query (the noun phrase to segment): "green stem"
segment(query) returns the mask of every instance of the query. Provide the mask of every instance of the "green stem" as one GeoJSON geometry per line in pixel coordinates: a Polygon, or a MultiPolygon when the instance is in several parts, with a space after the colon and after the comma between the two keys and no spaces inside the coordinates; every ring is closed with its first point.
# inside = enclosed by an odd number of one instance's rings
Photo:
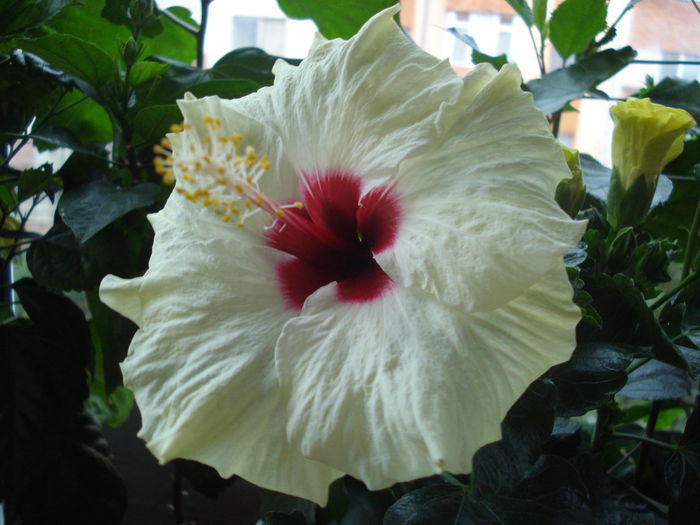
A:
{"type": "Polygon", "coordinates": [[[203,68],[204,58],[204,46],[205,34],[208,21],[208,9],[209,5],[212,0],[201,0],[201,16],[200,27],[197,33],[197,55],[196,64],[198,68],[203,68]]]}
{"type": "MultiPolygon", "coordinates": [[[[635,440],[668,449],[669,450],[675,451],[676,447],[668,443],[645,436],[635,434],[619,432],[613,432],[611,437],[615,438],[628,439],[635,440]]],[[[641,460],[638,466],[638,468],[641,464],[641,460]]]]}
{"type": "Polygon", "coordinates": [[[681,282],[650,305],[650,309],[655,309],[659,307],[674,296],[677,293],[687,286],[700,277],[700,273],[695,272],[684,278],[681,282]]]}
{"type": "Polygon", "coordinates": [[[695,250],[696,245],[700,228],[700,200],[698,200],[688,239],[681,277],[682,280],[689,274],[692,263],[692,256],[695,250]]]}
{"type": "Polygon", "coordinates": [[[199,29],[178,18],[177,16],[170,12],[166,10],[161,10],[160,13],[177,25],[183,29],[196,36],[198,35],[199,29]]]}

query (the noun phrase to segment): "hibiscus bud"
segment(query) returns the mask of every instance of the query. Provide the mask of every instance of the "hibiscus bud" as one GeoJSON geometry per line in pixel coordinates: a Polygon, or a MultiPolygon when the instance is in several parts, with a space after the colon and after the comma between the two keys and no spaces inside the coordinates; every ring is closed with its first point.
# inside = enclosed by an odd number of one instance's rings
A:
{"type": "Polygon", "coordinates": [[[572,177],[562,180],[557,187],[555,197],[556,201],[559,205],[571,218],[575,218],[582,205],[586,190],[584,183],[578,150],[561,145],[567,164],[571,173],[572,177]]]}
{"type": "Polygon", "coordinates": [[[139,44],[135,41],[133,37],[130,37],[123,45],[123,49],[122,56],[125,63],[129,66],[133,65],[138,59],[140,52],[140,48],[139,44]]]}
{"type": "Polygon", "coordinates": [[[635,226],[641,223],[649,209],[655,191],[657,178],[664,166],[679,155],[683,149],[684,133],[696,124],[692,117],[684,110],[651,103],[648,99],[632,99],[619,102],[610,110],[615,124],[612,142],[612,158],[613,170],[609,188],[607,216],[609,222],[616,229],[625,226],[635,226]]]}
{"type": "Polygon", "coordinates": [[[606,253],[607,266],[610,274],[621,272],[628,266],[629,259],[636,246],[636,242],[633,227],[624,227],[611,238],[609,238],[606,253]]]}

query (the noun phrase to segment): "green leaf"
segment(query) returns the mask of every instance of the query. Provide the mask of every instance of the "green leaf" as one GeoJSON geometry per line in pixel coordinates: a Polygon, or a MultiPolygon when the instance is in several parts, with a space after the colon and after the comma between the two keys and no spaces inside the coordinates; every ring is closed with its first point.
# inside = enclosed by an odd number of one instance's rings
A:
{"type": "Polygon", "coordinates": [[[467,496],[462,488],[451,485],[436,485],[422,488],[405,494],[388,509],[384,517],[383,525],[426,525],[454,523],[457,514],[463,499],[467,496]]]}
{"type": "Polygon", "coordinates": [[[677,241],[684,253],[686,247],[689,233],[689,228],[692,222],[697,204],[700,199],[700,177],[696,178],[677,176],[668,177],[672,181],[673,189],[667,201],[656,208],[652,209],[644,224],[645,230],[658,237],[667,237],[677,241]]]}
{"type": "Polygon", "coordinates": [[[20,202],[42,191],[50,181],[52,176],[52,166],[49,164],[44,164],[43,166],[37,169],[31,169],[25,170],[20,174],[18,184],[18,199],[20,202]]]}
{"type": "Polygon", "coordinates": [[[132,210],[148,206],[154,203],[160,191],[158,185],[150,183],[144,183],[127,190],[122,189],[106,181],[96,181],[64,192],[59,202],[58,211],[62,219],[70,228],[81,243],[85,242],[98,232],[116,220],[132,210]]]}
{"type": "Polygon", "coordinates": [[[118,73],[117,66],[110,56],[93,44],[71,35],[59,34],[53,34],[30,40],[18,40],[18,46],[41,57],[53,66],[76,78],[83,80],[95,88],[99,88],[113,81],[118,73]]]}
{"type": "Polygon", "coordinates": [[[640,336],[642,340],[652,345],[652,350],[656,358],[669,364],[688,370],[688,365],[676,346],[663,329],[654,313],[647,304],[644,297],[631,278],[623,274],[617,274],[612,277],[603,274],[600,280],[604,285],[617,291],[621,299],[622,306],[630,310],[639,325],[640,336]]]}
{"type": "Polygon", "coordinates": [[[498,71],[508,62],[507,56],[503,54],[496,56],[491,56],[480,52],[473,48],[471,56],[473,64],[484,63],[488,63],[494,66],[498,71]]]}
{"type": "Polygon", "coordinates": [[[616,50],[606,50],[587,57],[573,65],[563,69],[559,69],[540,78],[532,80],[526,84],[527,89],[532,92],[535,98],[535,105],[545,114],[550,114],[560,110],[569,102],[578,98],[618,72],[628,65],[636,57],[636,52],[630,46],[616,50]]]}
{"type": "Polygon", "coordinates": [[[0,5],[0,41],[21,35],[23,33],[36,28],[45,23],[55,16],[63,9],[70,4],[75,2],[75,0],[4,0],[0,5]]]}
{"type": "Polygon", "coordinates": [[[684,109],[690,113],[697,122],[700,122],[700,83],[696,80],[687,80],[667,77],[658,84],[650,89],[644,91],[643,96],[649,98],[655,103],[678,108],[684,109]]]}
{"type": "Polygon", "coordinates": [[[529,28],[533,25],[533,14],[526,0],[506,0],[507,2],[522,19],[529,28]]]}
{"type": "Polygon", "coordinates": [[[59,290],[84,290],[96,287],[105,276],[110,273],[126,277],[133,277],[137,272],[133,266],[132,257],[124,234],[105,229],[83,244],[79,244],[72,232],[57,216],[53,227],[44,237],[32,243],[27,253],[27,263],[32,274],[36,281],[49,288],[59,290]]]}
{"type": "Polygon", "coordinates": [[[676,450],[665,466],[665,478],[671,499],[671,503],[669,511],[670,523],[687,524],[693,523],[700,511],[700,501],[697,497],[700,486],[700,409],[695,408],[687,422],[685,430],[676,450]]]}
{"type": "Polygon", "coordinates": [[[272,68],[277,60],[281,58],[293,65],[297,65],[301,62],[296,59],[289,59],[268,54],[260,49],[256,48],[242,48],[233,51],[225,55],[215,63],[213,67],[209,70],[211,79],[223,78],[240,79],[245,79],[256,82],[262,86],[272,85],[275,77],[272,73],[272,68]]]}
{"type": "Polygon", "coordinates": [[[633,357],[627,350],[616,345],[602,342],[579,344],[568,362],[556,366],[551,369],[550,375],[559,393],[559,401],[556,414],[566,417],[581,415],[608,402],[616,392],[620,390],[626,383],[627,377],[625,370],[632,361],[633,357]]]}
{"type": "Polygon", "coordinates": [[[278,4],[284,13],[291,18],[300,19],[312,19],[316,24],[321,34],[329,39],[336,38],[348,39],[354,35],[370,17],[382,10],[395,4],[395,0],[346,0],[335,2],[329,2],[322,0],[278,0],[278,4]]]}
{"type": "Polygon", "coordinates": [[[4,324],[0,328],[0,390],[0,456],[3,460],[0,482],[0,499],[11,504],[5,507],[5,517],[12,523],[63,523],[68,515],[72,525],[92,525],[97,515],[103,525],[118,525],[121,521],[126,503],[125,487],[107,456],[109,452],[99,430],[88,417],[82,415],[83,401],[87,395],[86,370],[90,355],[90,339],[87,324],[81,310],[69,299],[41,288],[26,278],[13,285],[31,320],[29,324],[4,324]]]}
{"type": "Polygon", "coordinates": [[[171,124],[182,122],[182,115],[177,105],[173,104],[148,106],[138,112],[134,118],[134,127],[135,131],[134,138],[135,142],[150,145],[156,144],[167,132],[171,124]]]}
{"type": "Polygon", "coordinates": [[[256,91],[262,86],[252,80],[244,79],[218,79],[197,84],[188,88],[187,91],[198,97],[203,97],[213,95],[229,99],[240,98],[256,91]]]}
{"type": "Polygon", "coordinates": [[[547,0],[533,0],[533,23],[539,30],[543,33],[546,26],[547,4],[547,0]]]}
{"type": "Polygon", "coordinates": [[[691,387],[688,375],[685,371],[657,360],[652,360],[630,373],[625,387],[619,391],[618,395],[633,399],[638,399],[651,401],[677,399],[689,396],[691,387]]]}
{"type": "MultiPolygon", "coordinates": [[[[166,17],[161,14],[159,18],[162,24],[163,31],[156,35],[150,38],[143,38],[143,52],[145,56],[160,55],[168,57],[172,59],[188,63],[192,63],[196,57],[196,37],[191,33],[181,27],[166,17]]],[[[192,19],[190,11],[183,7],[176,6],[165,9],[184,22],[194,27],[198,27],[197,22],[192,19]]]]}
{"type": "Polygon", "coordinates": [[[597,33],[606,28],[607,5],[606,0],[565,0],[554,11],[549,22],[549,38],[561,57],[565,59],[574,54],[582,52],[597,33]]]}
{"type": "Polygon", "coordinates": [[[481,496],[502,491],[512,487],[521,480],[540,454],[541,446],[551,433],[554,419],[554,407],[556,403],[556,390],[552,383],[540,379],[534,382],[510,409],[501,425],[503,438],[498,442],[486,445],[477,451],[473,459],[474,490],[476,495],[481,496]]]}
{"type": "Polygon", "coordinates": [[[129,86],[137,86],[161,74],[168,69],[169,65],[161,63],[149,61],[139,61],[132,66],[129,72],[128,79],[129,86]]]}
{"type": "MultiPolygon", "coordinates": [[[[97,142],[106,143],[112,140],[112,126],[109,116],[103,107],[92,99],[87,98],[85,94],[77,89],[73,89],[63,99],[56,115],[47,119],[43,127],[38,133],[42,137],[49,138],[54,129],[67,129],[77,141],[81,143],[97,142]]],[[[46,139],[44,143],[59,145],[46,139]]],[[[70,144],[71,149],[78,150],[75,144],[70,144]]]]}

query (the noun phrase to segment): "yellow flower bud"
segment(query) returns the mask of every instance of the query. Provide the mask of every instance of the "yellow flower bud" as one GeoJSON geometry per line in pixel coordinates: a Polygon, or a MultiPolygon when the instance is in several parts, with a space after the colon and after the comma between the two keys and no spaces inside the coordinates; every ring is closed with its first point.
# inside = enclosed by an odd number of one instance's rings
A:
{"type": "Polygon", "coordinates": [[[629,189],[638,177],[643,176],[649,189],[654,190],[656,183],[656,178],[665,166],[682,152],[684,133],[696,124],[691,115],[684,110],[652,103],[649,99],[638,99],[632,98],[618,103],[610,110],[615,123],[612,142],[612,162],[619,174],[622,191],[629,189]]]}
{"type": "Polygon", "coordinates": [[[579,151],[560,144],[570,171],[572,176],[561,181],[556,190],[555,198],[560,207],[571,217],[575,218],[582,205],[586,190],[583,179],[582,169],[580,164],[579,151]]]}

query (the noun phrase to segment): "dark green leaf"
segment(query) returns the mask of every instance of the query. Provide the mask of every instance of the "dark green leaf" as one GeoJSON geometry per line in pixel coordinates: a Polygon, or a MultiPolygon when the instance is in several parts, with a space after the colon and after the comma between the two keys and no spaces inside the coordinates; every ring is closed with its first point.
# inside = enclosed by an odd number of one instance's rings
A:
{"type": "Polygon", "coordinates": [[[216,95],[222,98],[232,99],[242,97],[254,92],[262,86],[254,81],[244,79],[219,79],[197,84],[186,89],[197,97],[203,97],[212,95],[216,95]]]}
{"type": "Polygon", "coordinates": [[[546,26],[547,4],[547,0],[533,0],[533,22],[536,27],[542,32],[546,26]]]}
{"type": "Polygon", "coordinates": [[[667,237],[678,241],[679,245],[684,252],[688,237],[689,226],[692,222],[697,204],[700,199],[700,178],[695,178],[676,176],[670,176],[673,186],[671,194],[665,203],[652,209],[644,224],[645,229],[657,237],[667,237]]]}
{"type": "Polygon", "coordinates": [[[129,85],[133,86],[137,86],[163,73],[169,66],[161,63],[148,61],[139,61],[134,64],[129,72],[128,81],[129,85]]]}
{"type": "MultiPolygon", "coordinates": [[[[221,478],[215,469],[209,466],[196,461],[184,459],[179,459],[175,460],[175,470],[184,476],[196,490],[211,499],[216,500],[219,494],[227,487],[232,485],[236,478],[235,475],[228,479],[221,478]]],[[[292,512],[294,509],[275,508],[275,510],[283,512],[292,512]]],[[[307,501],[310,506],[314,505],[307,501]]]]}
{"type": "MultiPolygon", "coordinates": [[[[608,196],[608,189],[612,170],[603,165],[591,156],[587,154],[581,154],[580,157],[582,169],[584,173],[584,180],[588,193],[605,202],[608,196]]],[[[673,188],[673,184],[668,177],[661,175],[657,181],[657,187],[652,202],[652,207],[662,204],[670,198],[673,188]]]]}
{"type": "Polygon", "coordinates": [[[465,491],[459,487],[451,485],[435,485],[422,488],[405,494],[388,509],[384,517],[383,525],[429,525],[454,523],[463,499],[467,497],[465,491]]]}
{"type": "Polygon", "coordinates": [[[700,379],[700,349],[686,347],[681,345],[677,345],[679,352],[681,353],[688,364],[689,372],[691,376],[695,379],[700,379]]]}
{"type": "Polygon", "coordinates": [[[339,525],[381,525],[385,514],[387,510],[394,502],[394,498],[389,491],[369,491],[362,482],[348,476],[343,479],[347,497],[347,510],[339,525]]]}
{"type": "Polygon", "coordinates": [[[643,339],[652,345],[652,350],[656,358],[671,365],[687,370],[689,366],[674,344],[664,331],[654,313],[648,306],[644,297],[630,277],[622,274],[618,274],[613,277],[602,276],[602,283],[611,288],[617,290],[624,305],[632,311],[639,324],[643,339]]]}
{"type": "Polygon", "coordinates": [[[474,49],[472,52],[472,62],[475,64],[484,63],[488,63],[494,66],[498,70],[505,65],[508,61],[507,56],[503,54],[496,56],[492,56],[484,54],[474,49]]]}
{"type": "Polygon", "coordinates": [[[117,67],[112,58],[95,45],[71,35],[57,34],[53,34],[30,40],[22,40],[17,43],[22,49],[29,51],[41,57],[54,67],[74,77],[83,80],[95,88],[99,88],[114,80],[117,74],[117,67]]]}
{"type": "Polygon", "coordinates": [[[149,206],[155,202],[160,190],[156,184],[144,183],[126,191],[106,181],[95,181],[86,185],[66,191],[62,196],[59,202],[58,211],[65,224],[69,226],[79,241],[83,243],[110,224],[127,213],[135,209],[149,206]]]}
{"type": "Polygon", "coordinates": [[[34,278],[42,285],[56,290],[86,290],[97,286],[105,275],[111,273],[124,276],[134,276],[135,271],[132,267],[132,256],[129,252],[125,235],[104,229],[84,244],[79,244],[72,232],[58,217],[50,231],[42,238],[32,243],[27,253],[27,262],[34,278]]]}
{"type": "Polygon", "coordinates": [[[669,511],[670,523],[684,525],[691,525],[697,518],[700,507],[700,500],[697,496],[700,489],[700,409],[696,408],[687,422],[686,427],[677,449],[665,465],[665,478],[672,502],[669,511]]]}
{"type": "Polygon", "coordinates": [[[689,396],[691,387],[687,372],[678,368],[656,360],[652,360],[633,371],[629,375],[627,383],[624,388],[619,391],[618,395],[634,399],[653,401],[660,400],[677,399],[689,396]]]}
{"type": "Polygon", "coordinates": [[[569,102],[579,98],[588,91],[594,88],[600,83],[618,72],[628,65],[637,54],[630,46],[616,50],[606,50],[587,57],[573,65],[550,73],[539,79],[534,79],[527,83],[526,88],[534,94],[536,107],[546,114],[550,114],[562,109],[569,102]]]}
{"type": "Polygon", "coordinates": [[[68,515],[72,525],[94,525],[96,515],[104,525],[118,525],[121,521],[126,501],[124,487],[116,471],[107,458],[109,451],[97,427],[87,417],[79,415],[87,393],[86,376],[90,339],[87,325],[80,309],[67,298],[44,290],[31,281],[23,280],[15,284],[15,288],[32,321],[30,325],[2,325],[0,337],[5,344],[0,347],[0,469],[0,499],[7,503],[6,517],[10,522],[37,525],[48,523],[63,523],[68,515]]]}
{"type": "MultiPolygon", "coordinates": [[[[272,72],[272,68],[274,64],[280,57],[268,54],[257,48],[242,48],[233,51],[227,54],[216,62],[216,63],[210,70],[211,79],[223,78],[238,79],[246,79],[257,83],[263,86],[272,85],[274,78],[272,72]]],[[[299,60],[285,58],[286,61],[293,65],[299,65],[299,60]]]]}
{"type": "Polygon", "coordinates": [[[18,184],[18,199],[20,202],[42,191],[51,180],[52,172],[52,168],[50,164],[44,164],[43,166],[37,169],[31,169],[25,170],[20,174],[18,184]]]}
{"type": "Polygon", "coordinates": [[[301,512],[294,511],[289,514],[282,513],[282,512],[273,511],[267,513],[262,519],[257,521],[255,525],[308,525],[308,523],[301,512]]]}
{"type": "Polygon", "coordinates": [[[134,126],[135,132],[134,139],[136,143],[143,143],[147,145],[152,145],[157,143],[168,131],[170,125],[178,123],[182,121],[182,115],[178,107],[174,104],[150,106],[139,111],[134,118],[134,126]]]}
{"type": "Polygon", "coordinates": [[[506,0],[507,2],[522,19],[528,27],[533,26],[533,15],[531,10],[526,0],[506,0]]]}
{"type": "Polygon", "coordinates": [[[70,4],[75,3],[75,0],[4,0],[0,6],[0,40],[4,40],[10,38],[18,36],[45,23],[55,16],[63,9],[70,4]]]}
{"type": "MultiPolygon", "coordinates": [[[[159,33],[150,38],[144,38],[143,41],[144,46],[143,51],[144,56],[160,55],[164,56],[187,63],[192,63],[196,57],[196,37],[166,17],[161,15],[160,20],[163,30],[159,33]]],[[[192,19],[190,11],[184,7],[176,6],[167,8],[168,11],[184,22],[193,27],[198,27],[198,24],[192,19]]],[[[151,34],[146,34],[147,37],[151,36],[151,34]]]]}
{"type": "Polygon", "coordinates": [[[371,16],[386,8],[395,4],[395,0],[345,0],[341,2],[325,2],[317,0],[278,0],[278,4],[288,17],[298,19],[313,19],[322,35],[329,39],[336,38],[342,38],[347,39],[354,35],[371,16]]]}
{"type": "Polygon", "coordinates": [[[549,22],[549,38],[560,56],[565,59],[574,54],[582,52],[597,33],[603,30],[606,26],[607,4],[605,0],[565,0],[554,11],[549,22]]]}
{"type": "Polygon", "coordinates": [[[554,417],[554,407],[556,403],[556,390],[552,384],[543,380],[538,380],[530,386],[509,411],[501,425],[503,438],[498,442],[487,445],[478,450],[473,459],[474,491],[479,496],[501,492],[512,487],[523,478],[524,474],[532,465],[540,454],[541,447],[551,433],[554,417]]]}
{"type": "MultiPolygon", "coordinates": [[[[260,501],[260,513],[265,514],[272,511],[278,511],[289,515],[295,511],[301,513],[309,524],[312,525],[316,523],[315,518],[316,512],[318,507],[312,502],[308,500],[278,492],[264,489],[260,489],[259,493],[260,501]]],[[[338,480],[339,484],[343,480],[338,480]]],[[[198,488],[199,491],[205,492],[198,488]]]]}
{"type": "Polygon", "coordinates": [[[551,369],[550,375],[556,386],[559,394],[559,401],[556,414],[567,417],[581,415],[608,402],[616,392],[624,386],[627,378],[625,371],[634,357],[622,347],[601,342],[583,344],[577,347],[569,361],[551,369]]]}
{"type": "Polygon", "coordinates": [[[104,143],[112,141],[112,125],[108,114],[102,106],[75,88],[64,97],[55,115],[46,120],[42,129],[36,132],[44,143],[58,146],[60,141],[52,140],[62,136],[64,141],[66,134],[60,135],[60,128],[70,131],[71,141],[63,145],[75,150],[82,150],[76,145],[79,143],[100,142],[104,143]]]}
{"type": "Polygon", "coordinates": [[[681,108],[689,112],[697,122],[700,122],[700,83],[696,80],[689,80],[668,77],[662,80],[659,84],[644,92],[643,96],[649,98],[655,103],[667,106],[681,108]]]}

